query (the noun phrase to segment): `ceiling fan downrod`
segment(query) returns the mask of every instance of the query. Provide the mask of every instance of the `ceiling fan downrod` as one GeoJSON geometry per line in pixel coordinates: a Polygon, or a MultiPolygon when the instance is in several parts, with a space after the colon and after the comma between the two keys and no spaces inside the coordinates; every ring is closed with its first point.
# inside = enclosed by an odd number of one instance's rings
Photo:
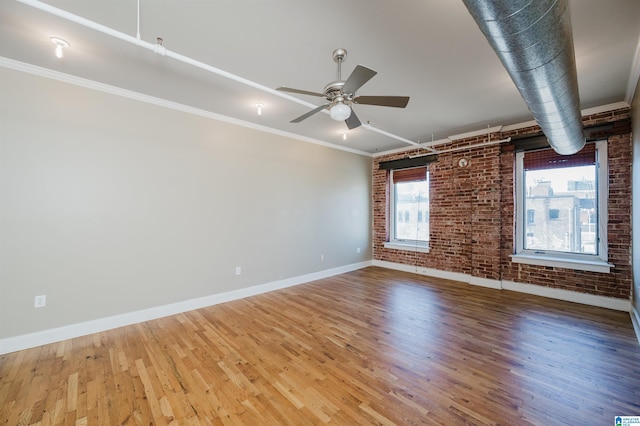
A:
{"type": "Polygon", "coordinates": [[[337,73],[337,81],[342,81],[341,74],[341,64],[345,59],[347,55],[347,51],[346,50],[342,48],[337,48],[339,49],[334,50],[332,55],[335,62],[337,62],[338,66],[337,73]]]}

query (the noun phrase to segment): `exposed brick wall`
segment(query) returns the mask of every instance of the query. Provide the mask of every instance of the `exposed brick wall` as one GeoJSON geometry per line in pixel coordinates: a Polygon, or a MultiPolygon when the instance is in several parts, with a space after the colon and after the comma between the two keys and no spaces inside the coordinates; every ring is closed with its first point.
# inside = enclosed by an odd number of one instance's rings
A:
{"type": "MultiPolygon", "coordinates": [[[[470,138],[438,146],[438,150],[462,149],[438,155],[438,161],[430,165],[430,253],[419,253],[383,248],[389,236],[389,199],[388,172],[379,169],[379,163],[416,154],[426,154],[426,150],[416,150],[374,158],[373,163],[373,258],[378,260],[467,274],[475,277],[519,282],[625,299],[630,296],[631,282],[631,156],[630,109],[623,109],[583,117],[584,126],[614,123],[614,134],[603,135],[608,138],[609,175],[608,248],[609,261],[616,266],[607,274],[513,263],[510,257],[514,251],[514,184],[515,152],[507,146],[499,144],[473,148],[474,144],[487,142],[487,136],[470,138]],[[459,168],[456,162],[463,156],[471,160],[467,167],[459,168]]],[[[491,140],[540,133],[539,127],[533,126],[491,135],[491,140]]]]}

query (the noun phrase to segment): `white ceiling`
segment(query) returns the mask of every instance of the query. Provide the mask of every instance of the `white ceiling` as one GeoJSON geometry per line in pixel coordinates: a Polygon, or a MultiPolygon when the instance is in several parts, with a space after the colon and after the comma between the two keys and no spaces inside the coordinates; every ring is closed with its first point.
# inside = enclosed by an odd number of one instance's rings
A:
{"type": "MultiPolygon", "coordinates": [[[[427,142],[464,132],[528,121],[533,119],[520,95],[461,0],[321,0],[140,0],[140,38],[150,44],[162,36],[166,49],[256,84],[249,85],[178,61],[14,0],[0,0],[0,57],[29,64],[163,99],[294,135],[368,153],[377,153],[408,146],[407,141],[427,142]],[[298,124],[288,122],[322,103],[323,99],[300,95],[273,93],[273,89],[282,85],[321,93],[326,84],[336,79],[337,66],[331,57],[335,48],[344,48],[349,52],[342,70],[344,80],[358,63],[373,69],[379,73],[358,91],[360,95],[396,95],[412,97],[406,109],[361,105],[354,106],[360,120],[371,125],[350,131],[346,141],[341,140],[346,125],[320,113],[298,124]],[[71,44],[62,60],[55,58],[50,36],[62,37],[71,44]],[[255,103],[264,103],[263,115],[257,116],[255,103]]],[[[640,0],[572,0],[570,6],[582,109],[631,100],[630,92],[638,78],[640,29],[640,0]]],[[[49,5],[135,38],[137,31],[137,0],[50,0],[43,2],[24,0],[49,5]]]]}

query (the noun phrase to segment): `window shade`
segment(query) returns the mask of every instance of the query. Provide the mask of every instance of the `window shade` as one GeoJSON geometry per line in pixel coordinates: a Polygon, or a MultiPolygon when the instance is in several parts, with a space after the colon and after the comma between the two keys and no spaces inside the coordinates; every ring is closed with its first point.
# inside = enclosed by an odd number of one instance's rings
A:
{"type": "Polygon", "coordinates": [[[413,182],[426,181],[427,166],[419,167],[407,169],[393,170],[393,183],[400,183],[413,182]]]}
{"type": "Polygon", "coordinates": [[[582,150],[575,154],[566,156],[558,154],[553,149],[548,149],[525,152],[524,154],[523,165],[525,170],[539,170],[594,165],[596,162],[596,151],[594,143],[588,143],[582,150]]]}
{"type": "Polygon", "coordinates": [[[428,155],[415,157],[411,158],[411,157],[388,161],[381,162],[378,167],[382,170],[389,170],[404,169],[416,167],[425,166],[433,162],[437,161],[437,155],[433,154],[434,155],[428,155]]]}

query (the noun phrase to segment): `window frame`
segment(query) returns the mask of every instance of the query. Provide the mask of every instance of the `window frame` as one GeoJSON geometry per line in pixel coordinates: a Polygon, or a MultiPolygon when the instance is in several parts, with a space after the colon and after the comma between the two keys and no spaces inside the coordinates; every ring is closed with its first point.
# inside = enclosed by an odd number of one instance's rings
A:
{"type": "Polygon", "coordinates": [[[598,212],[598,254],[568,253],[535,249],[525,249],[524,244],[526,236],[527,214],[525,208],[526,186],[523,161],[525,151],[516,151],[514,179],[515,183],[514,193],[515,201],[514,224],[514,243],[515,253],[511,256],[512,262],[529,264],[608,273],[614,265],[608,262],[608,240],[607,235],[609,190],[608,185],[608,163],[607,144],[606,140],[595,141],[596,155],[596,188],[598,212]]]}
{"type": "MultiPolygon", "coordinates": [[[[389,248],[422,252],[429,253],[429,239],[425,240],[403,239],[396,238],[395,220],[398,216],[399,211],[397,210],[395,184],[393,177],[394,172],[410,169],[395,169],[389,170],[389,219],[389,241],[384,243],[385,248],[389,248]]],[[[428,196],[430,199],[430,184],[429,167],[427,166],[410,167],[413,168],[426,168],[426,177],[428,196]]],[[[431,215],[426,215],[427,219],[419,223],[429,223],[428,219],[431,215]]],[[[428,202],[427,207],[427,212],[430,206],[428,202]]],[[[402,213],[409,213],[407,210],[402,213]]],[[[416,221],[418,216],[416,213],[416,221]]],[[[405,215],[402,219],[406,219],[405,215]]],[[[427,238],[431,237],[428,234],[427,238]]],[[[425,215],[423,214],[423,220],[425,215]]]]}

